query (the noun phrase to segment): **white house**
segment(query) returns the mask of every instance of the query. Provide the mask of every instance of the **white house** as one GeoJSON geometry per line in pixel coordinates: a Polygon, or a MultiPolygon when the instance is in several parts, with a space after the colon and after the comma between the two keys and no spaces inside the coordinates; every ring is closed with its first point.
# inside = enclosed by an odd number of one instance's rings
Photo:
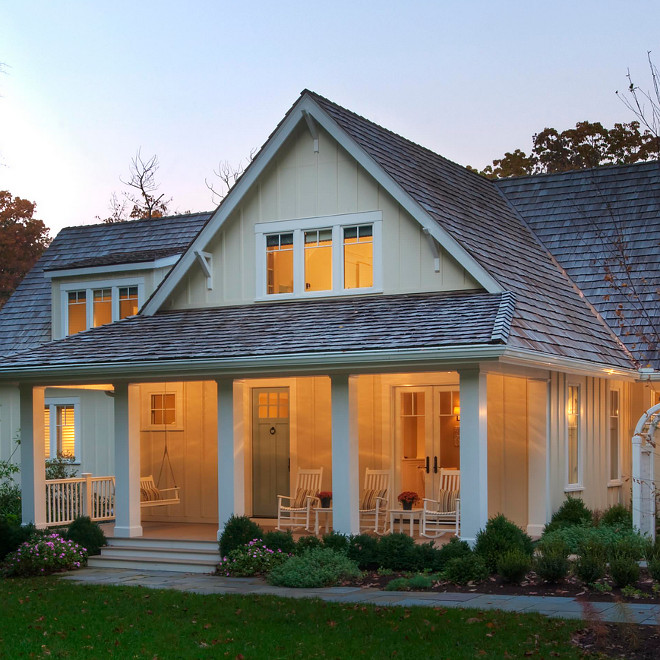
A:
{"type": "Polygon", "coordinates": [[[660,238],[660,169],[652,163],[491,182],[305,89],[220,206],[211,214],[64,229],[0,313],[0,445],[5,455],[20,426],[24,521],[45,522],[43,456],[64,450],[75,455],[82,471],[116,475],[116,536],[141,536],[143,519],[223,525],[232,513],[272,518],[278,493],[288,492],[298,468],[324,467],[323,488],[333,492],[334,529],[357,533],[360,485],[367,467],[390,470],[393,496],[404,490],[433,494],[440,467],[461,467],[461,537],[471,541],[490,515],[501,512],[536,536],[569,492],[598,508],[630,500],[631,431],[641,412],[659,400],[660,359],[649,337],[660,322],[657,297],[646,296],[643,316],[613,284],[620,272],[613,237],[625,239],[633,267],[624,271],[646,295],[660,284],[660,263],[648,237],[660,238]],[[181,504],[141,510],[139,476],[162,472],[163,487],[178,482],[181,504]]]}

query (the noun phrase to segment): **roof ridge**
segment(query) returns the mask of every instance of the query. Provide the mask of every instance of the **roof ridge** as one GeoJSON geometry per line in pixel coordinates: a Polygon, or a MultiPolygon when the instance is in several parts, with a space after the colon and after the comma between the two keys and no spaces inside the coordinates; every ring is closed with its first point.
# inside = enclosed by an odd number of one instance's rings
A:
{"type": "Polygon", "coordinates": [[[200,211],[191,213],[181,213],[153,218],[142,218],[116,222],[96,222],[87,224],[69,225],[61,228],[58,234],[66,230],[75,230],[88,229],[102,227],[108,229],[112,229],[116,227],[121,227],[134,226],[141,223],[145,224],[167,220],[174,220],[182,218],[194,218],[205,215],[212,215],[214,211],[200,211]]]}

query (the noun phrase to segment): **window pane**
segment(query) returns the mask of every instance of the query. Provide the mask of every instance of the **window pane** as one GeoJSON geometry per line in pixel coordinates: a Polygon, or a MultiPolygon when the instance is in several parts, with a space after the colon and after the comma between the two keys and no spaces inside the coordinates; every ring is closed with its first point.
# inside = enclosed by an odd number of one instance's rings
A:
{"type": "Polygon", "coordinates": [[[71,335],[86,330],[86,291],[73,291],[68,293],[68,334],[71,335]]]}
{"type": "Polygon", "coordinates": [[[293,292],[293,233],[288,234],[280,234],[267,236],[267,253],[266,257],[267,275],[267,294],[289,293],[293,292]]]}
{"type": "Polygon", "coordinates": [[[93,326],[96,327],[107,324],[112,322],[112,290],[108,288],[109,289],[99,289],[93,291],[93,326]]]}
{"type": "Polygon", "coordinates": [[[50,407],[46,406],[44,410],[44,427],[45,449],[45,456],[47,459],[50,458],[50,407]]]}
{"type": "Polygon", "coordinates": [[[580,452],[579,421],[579,388],[576,386],[568,386],[567,410],[568,442],[568,485],[579,484],[579,456],[580,452]]]}
{"type": "Polygon", "coordinates": [[[323,230],[305,231],[305,290],[308,291],[332,290],[332,229],[323,230]]]}
{"type": "Polygon", "coordinates": [[[425,452],[425,392],[401,392],[401,426],[403,446],[403,454],[404,458],[419,458],[424,456],[425,452]]]}
{"type": "Polygon", "coordinates": [[[56,407],[57,419],[56,423],[57,441],[57,451],[62,457],[71,458],[75,457],[75,434],[74,409],[74,405],[59,405],[56,407]]]}
{"type": "Polygon", "coordinates": [[[138,310],[138,287],[123,287],[119,289],[119,318],[122,319],[131,316],[136,315],[138,310]]]}
{"type": "Polygon", "coordinates": [[[174,393],[164,394],[151,394],[151,424],[156,425],[163,424],[168,425],[175,424],[176,420],[176,397],[174,393]]]}
{"type": "Polygon", "coordinates": [[[373,239],[371,226],[361,226],[344,228],[344,289],[369,287],[373,287],[373,239]]]}
{"type": "Polygon", "coordinates": [[[619,436],[620,423],[619,402],[619,391],[614,390],[610,392],[610,479],[615,480],[619,479],[619,436]]]}

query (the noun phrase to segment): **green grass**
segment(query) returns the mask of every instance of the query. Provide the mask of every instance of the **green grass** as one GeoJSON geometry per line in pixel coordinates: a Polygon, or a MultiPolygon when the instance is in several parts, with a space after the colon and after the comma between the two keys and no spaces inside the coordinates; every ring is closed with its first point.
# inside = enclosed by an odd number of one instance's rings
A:
{"type": "Polygon", "coordinates": [[[74,584],[50,578],[0,580],[0,656],[9,658],[32,657],[98,658],[108,656],[123,658],[289,658],[298,657],[439,658],[512,657],[561,655],[562,659],[583,657],[568,642],[572,633],[581,623],[549,619],[536,615],[430,608],[381,607],[327,603],[316,600],[261,597],[201,595],[168,590],[74,584]]]}

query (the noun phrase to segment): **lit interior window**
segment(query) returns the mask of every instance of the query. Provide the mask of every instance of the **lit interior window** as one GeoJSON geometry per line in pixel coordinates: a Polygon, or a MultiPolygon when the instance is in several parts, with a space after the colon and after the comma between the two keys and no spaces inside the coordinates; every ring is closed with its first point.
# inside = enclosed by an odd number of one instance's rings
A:
{"type": "Polygon", "coordinates": [[[174,393],[165,393],[161,394],[151,394],[151,424],[156,425],[162,424],[167,425],[175,424],[176,420],[176,398],[174,393]]]}
{"type": "Polygon", "coordinates": [[[373,287],[373,225],[361,225],[357,226],[344,228],[344,289],[373,287]]]}
{"type": "Polygon", "coordinates": [[[46,405],[44,411],[44,422],[45,454],[46,458],[55,458],[57,455],[65,458],[75,458],[75,406],[72,404],[58,404],[56,405],[46,405]]]}
{"type": "Polygon", "coordinates": [[[71,335],[86,330],[86,291],[70,291],[68,294],[68,334],[71,335]]]}
{"type": "Polygon", "coordinates": [[[266,239],[267,263],[267,293],[272,294],[289,293],[293,292],[293,233],[268,235],[266,239]]]}
{"type": "Polygon", "coordinates": [[[138,288],[134,286],[132,287],[123,287],[119,288],[119,315],[120,319],[130,316],[136,315],[138,310],[138,288]]]}
{"type": "Polygon", "coordinates": [[[579,483],[579,444],[580,440],[579,435],[579,388],[576,386],[568,386],[567,414],[568,440],[568,484],[573,485],[579,483]]]}
{"type": "Polygon", "coordinates": [[[619,390],[611,390],[610,395],[610,480],[616,480],[620,479],[619,468],[620,421],[619,400],[619,390]]]}
{"type": "Polygon", "coordinates": [[[332,289],[332,230],[328,229],[306,231],[304,248],[305,262],[305,291],[323,291],[332,289]]]}
{"type": "Polygon", "coordinates": [[[50,406],[46,406],[44,412],[44,427],[45,449],[45,454],[46,458],[49,458],[51,454],[50,445],[50,406]]]}
{"type": "Polygon", "coordinates": [[[105,288],[103,289],[97,289],[93,291],[93,326],[96,327],[107,324],[112,322],[112,288],[105,288]]]}
{"type": "Polygon", "coordinates": [[[286,419],[289,415],[289,407],[288,392],[260,392],[258,396],[258,414],[260,419],[270,419],[281,418],[286,419]]]}

